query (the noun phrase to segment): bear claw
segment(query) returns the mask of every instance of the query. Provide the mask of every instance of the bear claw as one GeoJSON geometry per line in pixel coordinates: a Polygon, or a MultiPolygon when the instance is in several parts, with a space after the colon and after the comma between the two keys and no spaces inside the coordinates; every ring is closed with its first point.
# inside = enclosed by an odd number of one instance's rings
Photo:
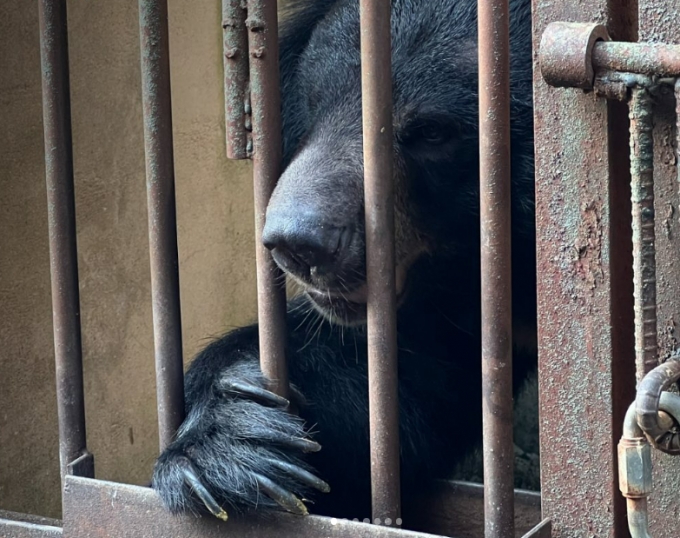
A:
{"type": "Polygon", "coordinates": [[[288,512],[302,516],[308,515],[308,510],[302,501],[292,493],[286,490],[265,476],[255,473],[252,474],[261,490],[288,512]]]}
{"type": "Polygon", "coordinates": [[[229,380],[221,382],[221,389],[226,392],[233,393],[243,396],[249,397],[258,402],[267,405],[271,405],[275,407],[288,408],[290,405],[290,401],[266,389],[253,385],[247,383],[243,383],[238,381],[229,380]]]}
{"type": "Polygon", "coordinates": [[[187,459],[183,459],[182,463],[183,467],[183,472],[185,481],[206,507],[215,517],[224,521],[228,521],[228,514],[217,502],[200,480],[191,462],[187,459]]]}
{"type": "Polygon", "coordinates": [[[306,470],[294,464],[273,459],[267,459],[271,464],[281,470],[286,472],[291,475],[299,481],[324,493],[330,492],[330,487],[327,483],[306,470]]]}

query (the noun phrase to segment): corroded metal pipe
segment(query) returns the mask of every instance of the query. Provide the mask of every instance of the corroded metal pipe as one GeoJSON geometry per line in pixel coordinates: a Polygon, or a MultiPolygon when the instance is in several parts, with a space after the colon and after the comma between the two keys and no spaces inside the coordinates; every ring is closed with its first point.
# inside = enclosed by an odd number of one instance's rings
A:
{"type": "MultiPolygon", "coordinates": [[[[86,430],[84,400],[78,274],[73,167],[66,4],[65,0],[40,0],[39,5],[40,43],[42,77],[43,116],[48,212],[51,281],[58,411],[60,464],[62,484],[66,473],[74,472],[68,466],[83,456],[91,457],[86,448],[86,430]]],[[[88,470],[77,474],[93,476],[91,461],[88,470]]]]}
{"type": "Polygon", "coordinates": [[[394,186],[392,160],[393,146],[391,68],[391,0],[360,0],[364,171],[367,281],[368,287],[368,359],[372,500],[373,519],[382,523],[395,522],[400,516],[401,506],[400,493],[398,379],[396,313],[394,221],[394,186]]]}
{"type": "MultiPolygon", "coordinates": [[[[662,405],[662,396],[667,389],[680,378],[680,359],[670,359],[649,372],[639,384],[636,397],[636,408],[637,422],[644,433],[654,441],[655,447],[665,452],[679,454],[680,450],[680,441],[675,433],[675,440],[669,437],[669,433],[667,425],[660,422],[659,415],[659,409],[663,409],[666,404],[662,405]]],[[[671,415],[677,410],[674,406],[668,409],[671,415]]],[[[676,414],[675,419],[680,418],[676,414]]]]}
{"type": "Polygon", "coordinates": [[[169,445],[184,418],[184,397],[179,276],[176,219],[169,53],[167,0],[139,0],[139,15],[141,50],[142,92],[146,165],[146,177],[154,335],[159,441],[161,451],[169,445]]]}
{"type": "Polygon", "coordinates": [[[623,429],[623,434],[618,446],[619,489],[627,501],[628,528],[633,538],[651,538],[649,531],[648,503],[647,499],[652,490],[652,471],[651,448],[644,434],[637,423],[636,417],[635,404],[631,404],[626,414],[623,429]]]}
{"type": "Polygon", "coordinates": [[[634,279],[635,338],[636,360],[636,378],[639,383],[644,376],[658,365],[656,294],[656,272],[654,198],[654,168],[653,113],[651,97],[645,88],[636,87],[632,89],[630,104],[630,148],[634,279]]]}
{"type": "Polygon", "coordinates": [[[649,531],[648,496],[653,492],[651,445],[669,454],[680,454],[680,435],[678,431],[680,416],[680,396],[665,391],[669,386],[680,378],[680,361],[671,359],[648,373],[639,384],[636,401],[630,406],[626,414],[623,427],[623,434],[618,446],[619,488],[627,500],[627,510],[629,531],[633,538],[651,538],[649,531]]]}
{"type": "Polygon", "coordinates": [[[513,475],[514,457],[513,434],[511,266],[511,193],[509,51],[509,9],[507,0],[480,0],[478,4],[479,66],[480,172],[481,261],[482,295],[482,356],[485,516],[485,538],[506,538],[514,535],[514,504],[513,475]]]}
{"type": "Polygon", "coordinates": [[[288,390],[288,374],[285,355],[286,335],[286,303],[285,278],[261,240],[267,206],[281,171],[281,159],[282,153],[279,75],[279,56],[277,6],[276,0],[249,0],[247,22],[250,57],[250,77],[252,110],[253,154],[257,281],[260,362],[263,373],[272,383],[272,390],[286,398],[288,390]]]}

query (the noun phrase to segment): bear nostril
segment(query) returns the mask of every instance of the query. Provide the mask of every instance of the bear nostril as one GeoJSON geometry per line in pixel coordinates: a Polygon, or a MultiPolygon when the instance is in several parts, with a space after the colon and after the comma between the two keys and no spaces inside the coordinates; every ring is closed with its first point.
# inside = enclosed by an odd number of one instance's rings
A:
{"type": "Polygon", "coordinates": [[[282,269],[300,276],[309,277],[311,268],[315,268],[314,274],[332,274],[345,249],[351,238],[350,228],[333,226],[298,212],[297,214],[289,214],[271,213],[267,215],[267,220],[261,240],[265,247],[272,251],[275,260],[282,269]]]}
{"type": "Polygon", "coordinates": [[[271,251],[275,262],[285,271],[302,277],[308,277],[310,274],[310,266],[299,257],[289,250],[280,246],[278,246],[271,251]]]}

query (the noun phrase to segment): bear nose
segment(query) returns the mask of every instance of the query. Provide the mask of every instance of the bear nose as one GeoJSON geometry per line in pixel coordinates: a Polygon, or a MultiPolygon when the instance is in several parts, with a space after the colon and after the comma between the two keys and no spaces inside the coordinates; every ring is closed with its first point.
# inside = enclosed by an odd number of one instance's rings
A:
{"type": "Polygon", "coordinates": [[[262,241],[265,247],[271,250],[275,261],[286,271],[308,277],[312,268],[319,272],[330,272],[341,254],[347,234],[347,228],[330,225],[314,215],[298,213],[294,215],[277,213],[268,213],[262,237],[262,241]]]}

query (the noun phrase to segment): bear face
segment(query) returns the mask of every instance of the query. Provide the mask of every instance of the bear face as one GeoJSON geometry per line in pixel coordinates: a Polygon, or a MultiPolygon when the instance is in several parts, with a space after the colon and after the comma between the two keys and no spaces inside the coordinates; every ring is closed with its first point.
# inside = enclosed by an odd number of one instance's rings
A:
{"type": "MultiPolygon", "coordinates": [[[[263,239],[281,268],[300,285],[312,306],[334,323],[353,325],[365,322],[366,308],[360,41],[358,1],[350,0],[326,2],[327,11],[304,37],[285,29],[282,60],[285,150],[286,166],[268,206],[263,239]],[[302,42],[293,58],[286,57],[287,39],[302,42]]],[[[465,263],[471,271],[461,281],[473,280],[479,265],[468,261],[478,247],[479,194],[476,17],[476,1],[393,0],[392,39],[395,212],[396,279],[399,305],[407,301],[414,282],[423,278],[417,268],[465,263]]],[[[512,109],[516,222],[531,221],[533,210],[530,16],[528,2],[514,2],[512,109]]]]}

